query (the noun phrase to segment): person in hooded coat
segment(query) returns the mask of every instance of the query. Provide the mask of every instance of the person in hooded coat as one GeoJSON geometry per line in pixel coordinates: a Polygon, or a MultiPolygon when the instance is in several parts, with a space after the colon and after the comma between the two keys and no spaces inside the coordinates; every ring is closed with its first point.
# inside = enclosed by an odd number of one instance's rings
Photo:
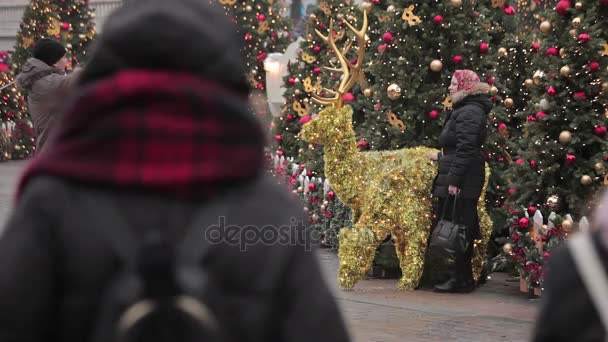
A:
{"type": "Polygon", "coordinates": [[[66,74],[67,60],[65,47],[55,39],[49,38],[43,38],[35,42],[32,58],[25,63],[16,79],[18,85],[27,91],[28,108],[37,137],[36,150],[41,151],[47,140],[54,121],[59,114],[79,73],[79,68],[70,74],[66,74]]]}
{"type": "MultiPolygon", "coordinates": [[[[196,216],[218,200],[229,198],[227,222],[245,217],[277,228],[281,234],[297,234],[284,228],[305,217],[302,207],[289,191],[278,185],[264,170],[264,131],[248,105],[249,89],[241,56],[241,37],[222,10],[209,2],[197,0],[129,0],[109,18],[82,73],[73,96],[44,151],[32,160],[21,179],[15,208],[0,239],[0,341],[40,342],[80,342],[89,340],[105,291],[122,267],[121,260],[103,231],[128,221],[129,231],[142,237],[149,231],[160,231],[167,241],[178,241],[196,216]],[[116,211],[116,215],[107,215],[109,209],[116,211]]],[[[350,341],[336,302],[323,277],[314,250],[301,239],[255,241],[244,249],[223,239],[206,244],[208,227],[201,227],[200,242],[208,248],[200,263],[223,292],[223,296],[216,299],[217,316],[229,341],[286,341],[295,342],[350,341]]]]}
{"type": "Polygon", "coordinates": [[[449,89],[453,105],[453,110],[447,114],[445,125],[439,137],[439,144],[442,150],[437,154],[429,154],[429,158],[438,162],[438,173],[434,181],[432,195],[438,199],[435,208],[435,226],[442,214],[443,210],[447,205],[446,217],[451,215],[454,196],[458,195],[457,203],[459,216],[457,220],[467,226],[471,241],[469,249],[465,252],[463,257],[457,259],[449,271],[449,278],[445,283],[434,286],[436,292],[471,292],[475,286],[472,274],[473,239],[480,239],[480,230],[477,206],[485,181],[485,159],[482,152],[482,147],[486,139],[487,123],[487,116],[493,107],[489,94],[490,85],[481,82],[477,74],[470,70],[457,70],[452,77],[449,89]]]}

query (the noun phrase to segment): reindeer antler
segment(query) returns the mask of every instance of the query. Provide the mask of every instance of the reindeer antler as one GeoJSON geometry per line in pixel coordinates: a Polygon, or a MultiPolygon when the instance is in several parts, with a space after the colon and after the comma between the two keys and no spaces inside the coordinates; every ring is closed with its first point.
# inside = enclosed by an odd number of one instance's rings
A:
{"type": "Polygon", "coordinates": [[[337,108],[343,107],[343,97],[360,79],[362,71],[362,67],[364,62],[366,41],[366,33],[368,26],[367,12],[363,10],[363,24],[361,29],[357,30],[349,23],[345,21],[347,26],[355,35],[358,44],[357,57],[357,61],[354,65],[347,60],[346,56],[351,47],[352,41],[349,39],[342,51],[336,46],[336,42],[333,33],[333,18],[330,19],[329,32],[327,36],[316,30],[317,35],[334,50],[340,63],[341,68],[335,68],[325,67],[325,69],[343,73],[339,87],[336,91],[324,88],[325,91],[334,95],[330,97],[323,97],[314,93],[312,95],[314,100],[320,104],[326,106],[333,105],[337,108]]]}

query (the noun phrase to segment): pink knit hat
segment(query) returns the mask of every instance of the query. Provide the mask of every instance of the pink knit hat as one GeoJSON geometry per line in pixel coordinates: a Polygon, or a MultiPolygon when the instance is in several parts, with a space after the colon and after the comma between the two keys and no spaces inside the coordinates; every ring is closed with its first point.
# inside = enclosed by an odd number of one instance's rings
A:
{"type": "Polygon", "coordinates": [[[457,80],[458,84],[457,91],[471,91],[476,85],[480,80],[479,76],[474,72],[470,70],[456,70],[453,76],[457,80]]]}

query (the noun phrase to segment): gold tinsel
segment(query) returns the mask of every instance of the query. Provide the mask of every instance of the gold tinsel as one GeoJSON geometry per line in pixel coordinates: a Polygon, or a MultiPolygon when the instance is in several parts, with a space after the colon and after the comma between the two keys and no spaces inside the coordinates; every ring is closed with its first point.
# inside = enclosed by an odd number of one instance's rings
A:
{"type": "MultiPolygon", "coordinates": [[[[424,266],[424,257],[432,219],[431,188],[433,179],[437,170],[437,164],[426,159],[425,154],[439,151],[425,147],[420,147],[389,151],[358,152],[355,135],[352,125],[352,108],[348,105],[339,109],[329,107],[320,112],[317,118],[303,125],[300,138],[307,142],[324,145],[325,175],[341,201],[352,209],[354,225],[352,229],[341,229],[339,236],[339,283],[343,289],[352,289],[358,281],[364,277],[371,267],[377,246],[390,234],[394,240],[403,276],[399,283],[399,288],[412,291],[419,283],[424,266]]],[[[485,200],[482,196],[479,202],[480,221],[482,232],[482,240],[476,244],[473,266],[474,278],[478,279],[485,262],[485,251],[491,232],[491,223],[484,207],[485,200]]]]}

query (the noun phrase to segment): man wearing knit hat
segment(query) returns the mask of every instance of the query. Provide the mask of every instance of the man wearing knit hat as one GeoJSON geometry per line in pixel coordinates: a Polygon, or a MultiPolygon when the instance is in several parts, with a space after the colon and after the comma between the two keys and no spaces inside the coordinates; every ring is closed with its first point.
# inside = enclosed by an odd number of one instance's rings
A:
{"type": "Polygon", "coordinates": [[[34,46],[32,58],[26,62],[17,78],[17,84],[28,92],[28,105],[34,128],[38,136],[37,141],[37,151],[41,150],[47,139],[53,122],[58,114],[72,84],[77,76],[77,71],[67,76],[65,71],[68,63],[65,47],[59,41],[49,38],[44,38],[37,41],[34,46]]]}

